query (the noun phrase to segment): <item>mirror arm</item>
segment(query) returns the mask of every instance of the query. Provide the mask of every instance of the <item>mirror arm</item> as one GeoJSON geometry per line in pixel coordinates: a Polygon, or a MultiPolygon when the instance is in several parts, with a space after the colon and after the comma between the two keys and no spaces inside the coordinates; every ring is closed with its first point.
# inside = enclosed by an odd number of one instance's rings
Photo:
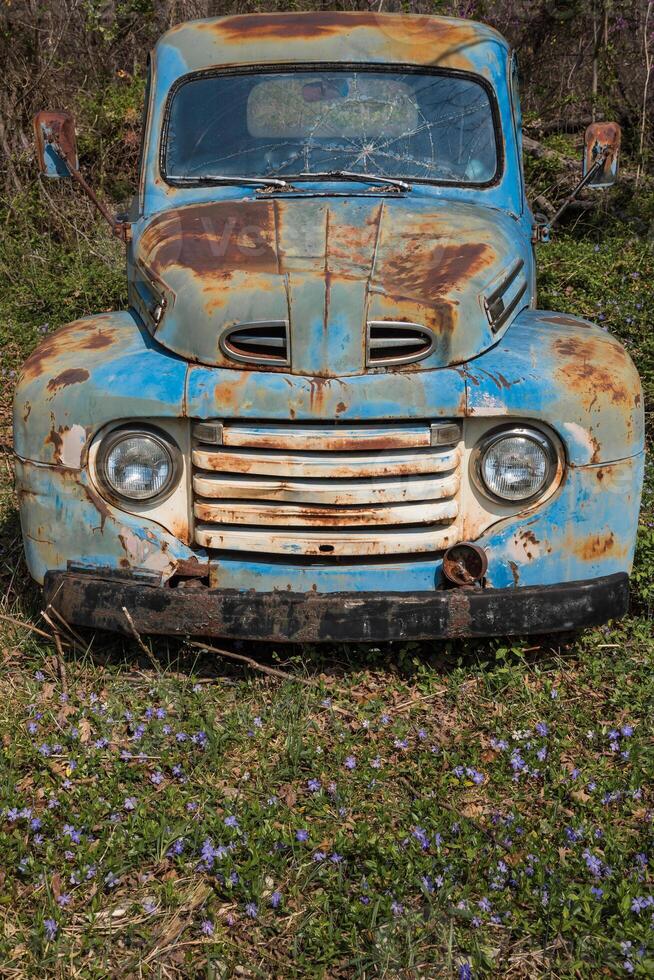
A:
{"type": "Polygon", "coordinates": [[[588,171],[575,187],[556,212],[548,222],[550,229],[551,229],[571,203],[578,195],[583,188],[587,186],[602,169],[610,151],[606,149],[599,154],[595,163],[588,171]]]}
{"type": "Polygon", "coordinates": [[[106,206],[98,197],[81,173],[56,142],[52,141],[53,146],[66,165],[71,177],[78,185],[94,205],[111,227],[113,235],[126,244],[130,239],[130,227],[128,222],[118,221],[106,206]]]}
{"type": "Polygon", "coordinates": [[[534,243],[546,243],[550,241],[550,233],[552,228],[575,198],[576,198],[582,189],[590,183],[593,179],[602,169],[609,154],[609,149],[607,148],[600,153],[595,163],[586,174],[579,182],[555,213],[550,219],[542,222],[538,222],[534,227],[532,237],[534,243]]]}

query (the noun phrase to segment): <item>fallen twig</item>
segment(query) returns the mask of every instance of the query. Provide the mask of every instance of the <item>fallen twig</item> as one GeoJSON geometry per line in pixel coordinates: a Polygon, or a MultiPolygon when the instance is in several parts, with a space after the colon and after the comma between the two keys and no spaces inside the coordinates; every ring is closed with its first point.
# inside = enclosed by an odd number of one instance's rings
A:
{"type": "Polygon", "coordinates": [[[122,606],[122,610],[125,616],[129,626],[131,634],[152,665],[156,672],[160,672],[160,666],[153,654],[151,649],[145,644],[137,630],[130,614],[126,607],[122,606]]]}
{"type": "Polygon", "coordinates": [[[190,646],[202,650],[218,654],[223,657],[243,663],[260,672],[284,680],[298,682],[307,686],[315,687],[317,682],[311,679],[293,675],[276,668],[266,666],[247,656],[229,651],[213,646],[197,642],[190,642],[190,646]]]}
{"type": "Polygon", "coordinates": [[[51,635],[31,624],[4,614],[0,614],[0,620],[8,622],[31,631],[48,640],[52,639],[51,635]]]}
{"type": "Polygon", "coordinates": [[[69,634],[70,634],[77,643],[83,647],[88,646],[83,639],[70,625],[53,605],[49,604],[47,608],[48,615],[52,614],[69,634]]]}

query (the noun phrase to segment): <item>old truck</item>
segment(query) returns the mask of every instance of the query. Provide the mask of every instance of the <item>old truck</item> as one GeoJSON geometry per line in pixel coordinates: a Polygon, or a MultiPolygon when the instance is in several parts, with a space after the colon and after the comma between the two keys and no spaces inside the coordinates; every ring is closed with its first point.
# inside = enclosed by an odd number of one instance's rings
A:
{"type": "MultiPolygon", "coordinates": [[[[639,379],[628,354],[609,333],[574,315],[537,309],[534,242],[547,239],[548,226],[534,217],[525,196],[515,56],[502,36],[483,24],[437,17],[325,12],[233,16],[181,24],[160,38],[149,63],[138,191],[128,214],[114,218],[78,170],[73,117],[64,112],[41,112],[34,122],[42,172],[74,180],[91,195],[127,249],[129,308],[82,318],[48,335],[25,364],[15,398],[15,442],[18,497],[28,568],[58,614],[70,623],[117,631],[297,641],[376,641],[569,630],[603,622],[626,612],[643,471],[643,412],[639,379]]],[[[581,184],[609,185],[616,173],[619,128],[606,122],[589,127],[581,184]]]]}

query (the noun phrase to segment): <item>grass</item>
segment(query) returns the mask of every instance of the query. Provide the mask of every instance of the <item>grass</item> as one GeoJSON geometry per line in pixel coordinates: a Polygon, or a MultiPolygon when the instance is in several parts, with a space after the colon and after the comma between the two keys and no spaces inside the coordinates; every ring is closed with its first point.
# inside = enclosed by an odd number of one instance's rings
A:
{"type": "MultiPolygon", "coordinates": [[[[630,615],[625,621],[578,637],[365,648],[260,648],[255,655],[287,672],[287,680],[261,676],[180,642],[155,641],[150,658],[135,644],[89,634],[68,645],[62,655],[41,635],[40,594],[27,578],[11,486],[10,398],[15,370],[44,333],[77,316],[125,303],[119,252],[83,207],[58,188],[49,203],[33,190],[6,211],[0,266],[2,477],[0,489],[0,615],[0,643],[0,976],[303,977],[651,976],[654,971],[652,872],[654,649],[651,627],[654,557],[654,482],[649,469],[630,615]]],[[[617,194],[599,215],[572,221],[540,255],[540,304],[599,319],[626,342],[643,376],[649,407],[654,393],[652,193],[643,188],[637,198],[617,194]]]]}

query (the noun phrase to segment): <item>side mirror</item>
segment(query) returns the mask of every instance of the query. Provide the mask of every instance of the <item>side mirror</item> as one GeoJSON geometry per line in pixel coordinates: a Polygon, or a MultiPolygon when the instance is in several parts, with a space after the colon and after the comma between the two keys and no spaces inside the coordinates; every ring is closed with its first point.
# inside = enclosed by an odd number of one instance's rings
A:
{"type": "Polygon", "coordinates": [[[76,146],[75,120],[70,113],[63,111],[52,112],[39,111],[34,118],[37,157],[40,171],[43,175],[52,178],[69,178],[73,176],[72,171],[79,171],[79,165],[76,146]]]}
{"type": "Polygon", "coordinates": [[[590,125],[585,132],[582,174],[584,178],[590,177],[585,186],[600,188],[609,187],[615,183],[618,173],[619,154],[621,141],[621,128],[616,122],[597,122],[590,125]],[[591,171],[600,164],[595,173],[590,176],[591,171]]]}

